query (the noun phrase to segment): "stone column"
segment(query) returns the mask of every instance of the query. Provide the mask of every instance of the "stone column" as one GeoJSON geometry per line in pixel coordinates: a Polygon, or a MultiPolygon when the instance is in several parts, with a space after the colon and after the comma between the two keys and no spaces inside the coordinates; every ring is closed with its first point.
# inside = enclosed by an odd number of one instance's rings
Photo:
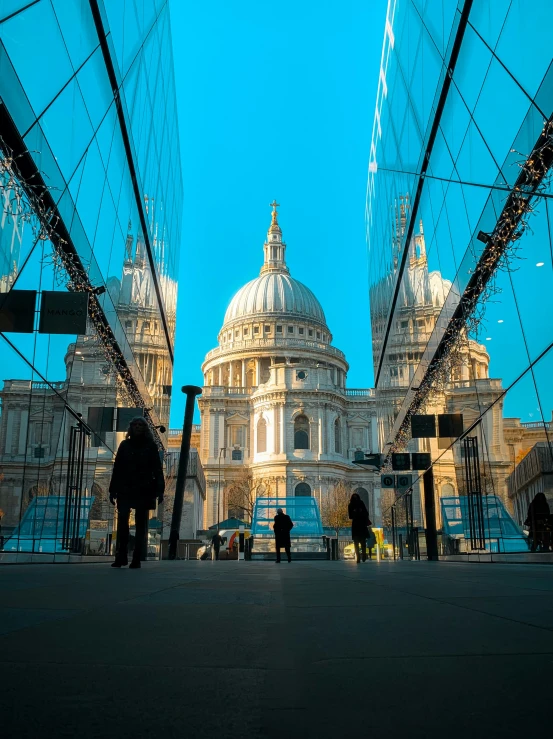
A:
{"type": "MultiPolygon", "coordinates": [[[[29,415],[29,410],[21,410],[20,415],[20,424],[18,445],[17,450],[18,455],[24,455],[26,451],[27,434],[29,415]]],[[[11,440],[7,439],[9,445],[11,440]]]]}
{"type": "MultiPolygon", "coordinates": [[[[216,452],[217,459],[221,448],[227,446],[226,441],[225,416],[224,412],[218,415],[219,429],[219,441],[218,448],[216,452]]],[[[222,464],[224,464],[224,460],[222,458],[222,464]]]]}
{"type": "Polygon", "coordinates": [[[329,433],[329,415],[328,410],[326,402],[322,409],[322,437],[321,448],[320,450],[321,454],[328,454],[330,451],[330,441],[332,437],[329,433]]]}
{"type": "Polygon", "coordinates": [[[212,412],[208,412],[204,414],[205,419],[207,419],[209,424],[208,429],[208,457],[213,457],[215,453],[215,429],[217,421],[217,416],[212,412]]]}
{"type": "MultiPolygon", "coordinates": [[[[347,428],[347,424],[344,422],[342,422],[342,418],[340,416],[340,423],[341,445],[341,453],[344,457],[348,458],[348,447],[347,428]]],[[[370,426],[365,429],[365,444],[370,444],[369,437],[369,432],[370,426]]]]}
{"type": "Polygon", "coordinates": [[[246,388],[246,362],[245,360],[241,360],[241,369],[242,375],[241,373],[242,381],[242,388],[246,388]]]}
{"type": "Polygon", "coordinates": [[[318,454],[319,460],[323,453],[323,439],[324,435],[323,422],[323,409],[319,408],[317,413],[318,417],[318,454]]]}
{"type": "Polygon", "coordinates": [[[280,454],[286,454],[285,439],[286,439],[284,419],[284,408],[286,407],[282,403],[279,408],[280,420],[280,454]]]}
{"type": "Polygon", "coordinates": [[[275,404],[273,408],[273,416],[274,438],[274,443],[273,452],[278,455],[281,451],[280,444],[281,439],[280,426],[280,408],[278,404],[275,404]]]}

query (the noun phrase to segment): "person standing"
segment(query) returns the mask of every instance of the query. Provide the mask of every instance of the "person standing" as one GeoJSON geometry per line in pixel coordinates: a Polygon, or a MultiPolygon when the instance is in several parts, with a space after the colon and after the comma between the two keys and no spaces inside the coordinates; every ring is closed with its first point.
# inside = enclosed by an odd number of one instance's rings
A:
{"type": "Polygon", "coordinates": [[[369,560],[373,559],[372,558],[372,551],[376,544],[377,543],[376,536],[373,530],[369,524],[368,531],[369,533],[367,541],[367,547],[369,560]]]}
{"type": "Polygon", "coordinates": [[[545,493],[541,492],[536,494],[529,506],[528,510],[527,517],[524,523],[529,528],[529,537],[531,541],[531,551],[536,552],[538,548],[540,552],[549,551],[550,545],[551,544],[549,527],[550,509],[545,493]]]}
{"type": "Polygon", "coordinates": [[[217,532],[212,538],[212,544],[215,555],[215,560],[219,560],[220,547],[224,542],[224,540],[217,530],[217,532]]]}
{"type": "Polygon", "coordinates": [[[291,546],[290,537],[290,533],[294,525],[290,517],[283,512],[282,508],[279,508],[275,517],[273,526],[275,538],[276,556],[276,563],[280,563],[281,559],[280,548],[284,548],[289,564],[291,561],[291,555],[290,550],[291,546]]]}
{"type": "Polygon", "coordinates": [[[109,490],[111,504],[117,501],[118,521],[117,549],[115,560],[111,566],[119,568],[128,564],[129,529],[129,520],[131,508],[135,510],[135,545],[130,568],[140,568],[147,526],[148,512],[156,508],[156,497],[159,504],[163,501],[165,485],[160,455],[149,426],[143,417],[136,417],[131,420],[126,437],[119,446],[114,463],[109,490]]]}
{"type": "Polygon", "coordinates": [[[357,563],[361,562],[361,556],[364,563],[367,559],[366,548],[367,540],[371,523],[367,509],[365,504],[357,493],[353,493],[348,506],[348,515],[352,522],[352,537],[354,545],[357,563]]]}

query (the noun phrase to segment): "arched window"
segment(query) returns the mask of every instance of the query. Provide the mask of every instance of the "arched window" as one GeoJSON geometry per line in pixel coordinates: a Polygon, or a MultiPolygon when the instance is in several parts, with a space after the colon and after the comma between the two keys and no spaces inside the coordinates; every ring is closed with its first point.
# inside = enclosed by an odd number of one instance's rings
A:
{"type": "Polygon", "coordinates": [[[361,499],[364,503],[370,515],[369,499],[369,495],[368,491],[364,488],[363,487],[359,487],[354,490],[354,492],[358,494],[361,499]]]}
{"type": "Polygon", "coordinates": [[[336,453],[341,454],[342,450],[341,437],[341,424],[339,418],[336,418],[334,425],[334,444],[336,453]]]}
{"type": "Polygon", "coordinates": [[[453,485],[449,483],[447,483],[443,485],[441,489],[441,493],[442,497],[451,497],[455,496],[455,490],[453,485]]]}
{"type": "Polygon", "coordinates": [[[294,423],[294,449],[300,450],[305,449],[309,449],[309,421],[307,417],[303,415],[296,416],[294,423]]]}
{"type": "Polygon", "coordinates": [[[261,418],[258,422],[257,427],[257,452],[262,453],[267,451],[267,424],[265,419],[261,418]]]}
{"type": "Polygon", "coordinates": [[[311,488],[307,483],[301,482],[295,488],[295,497],[307,497],[311,496],[311,488]]]}

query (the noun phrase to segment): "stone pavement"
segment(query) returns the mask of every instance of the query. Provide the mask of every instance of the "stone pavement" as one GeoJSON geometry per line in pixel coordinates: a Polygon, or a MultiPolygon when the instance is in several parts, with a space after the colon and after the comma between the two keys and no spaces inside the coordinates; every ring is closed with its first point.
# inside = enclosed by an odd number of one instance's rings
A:
{"type": "Polygon", "coordinates": [[[176,562],[147,563],[141,571],[113,570],[106,564],[62,565],[8,565],[0,568],[0,728],[4,737],[177,737],[258,738],[370,736],[409,737],[517,737],[550,733],[553,720],[553,569],[539,566],[399,562],[395,563],[305,562],[278,565],[268,562],[176,562]]]}

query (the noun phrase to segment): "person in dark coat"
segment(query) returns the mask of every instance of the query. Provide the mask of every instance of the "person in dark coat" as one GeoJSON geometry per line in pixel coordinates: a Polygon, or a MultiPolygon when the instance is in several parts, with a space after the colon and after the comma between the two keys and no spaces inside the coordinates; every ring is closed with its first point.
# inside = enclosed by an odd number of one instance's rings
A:
{"type": "Polygon", "coordinates": [[[115,560],[111,566],[119,568],[128,564],[129,520],[131,508],[135,510],[135,524],[136,530],[134,551],[130,568],[140,568],[142,551],[146,534],[148,511],[156,508],[156,498],[160,504],[163,500],[165,485],[159,452],[147,422],[143,417],[137,417],[131,420],[126,437],[119,446],[114,463],[109,490],[111,504],[117,501],[118,521],[117,550],[115,560]]]}
{"type": "Polygon", "coordinates": [[[531,551],[534,552],[539,548],[540,551],[549,551],[551,542],[550,521],[550,508],[544,493],[542,492],[536,494],[529,506],[527,516],[525,523],[529,530],[529,537],[531,541],[531,551]]]}
{"type": "Polygon", "coordinates": [[[219,559],[220,548],[224,541],[223,537],[217,532],[212,538],[212,544],[214,551],[216,560],[220,560],[219,559]]]}
{"type": "Polygon", "coordinates": [[[366,548],[366,544],[369,533],[369,527],[371,523],[367,509],[365,504],[357,493],[353,493],[348,506],[348,515],[352,522],[352,537],[354,545],[357,563],[361,562],[361,556],[364,563],[367,559],[366,548]]]}
{"type": "Polygon", "coordinates": [[[281,559],[280,550],[284,548],[287,556],[288,562],[291,562],[291,556],[290,549],[291,545],[290,538],[290,533],[294,525],[291,519],[288,515],[284,514],[283,510],[279,508],[275,517],[273,526],[275,538],[276,556],[276,563],[280,563],[281,559]]]}

